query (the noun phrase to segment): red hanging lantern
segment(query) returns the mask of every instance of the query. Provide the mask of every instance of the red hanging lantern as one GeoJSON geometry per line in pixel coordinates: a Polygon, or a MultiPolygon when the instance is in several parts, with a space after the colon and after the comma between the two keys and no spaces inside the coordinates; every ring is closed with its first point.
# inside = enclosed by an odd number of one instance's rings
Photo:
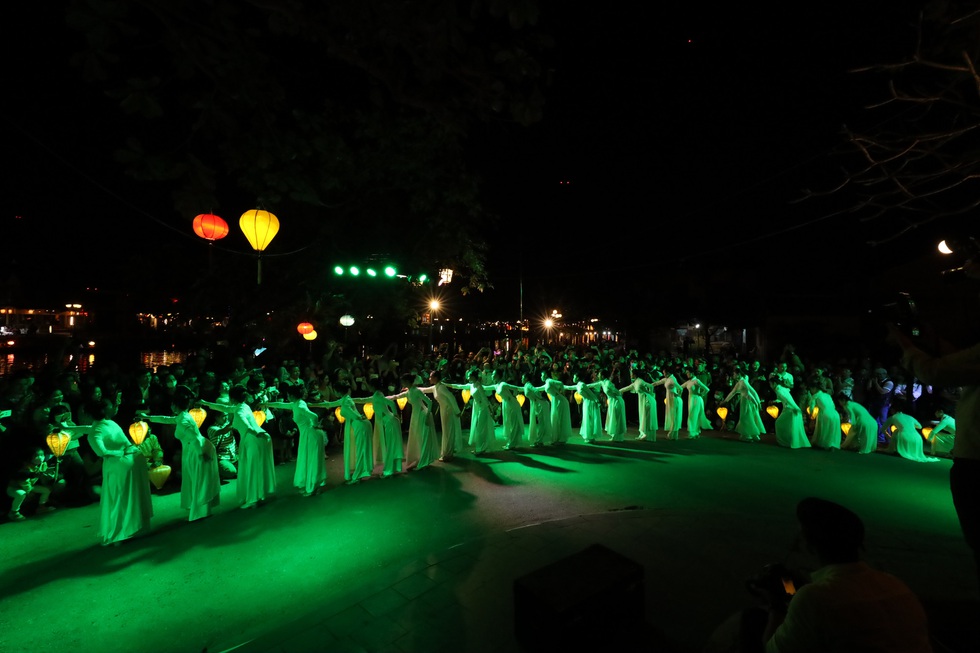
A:
{"type": "Polygon", "coordinates": [[[303,322],[297,325],[297,332],[304,336],[313,332],[314,330],[314,325],[308,322],[303,322]]]}
{"type": "Polygon", "coordinates": [[[226,221],[218,216],[211,214],[200,214],[194,218],[193,227],[195,234],[204,239],[210,241],[220,240],[228,235],[229,231],[229,226],[226,221]]]}

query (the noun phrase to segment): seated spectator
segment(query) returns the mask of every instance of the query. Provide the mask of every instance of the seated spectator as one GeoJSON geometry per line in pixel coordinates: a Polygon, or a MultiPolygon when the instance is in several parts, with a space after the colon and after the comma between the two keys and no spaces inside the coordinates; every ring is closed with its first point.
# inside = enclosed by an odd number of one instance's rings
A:
{"type": "Polygon", "coordinates": [[[810,497],[799,502],[796,509],[802,552],[812,558],[817,567],[807,581],[795,586],[783,582],[784,573],[754,584],[765,604],[764,608],[751,608],[736,614],[715,631],[705,649],[706,653],[731,652],[785,653],[803,651],[838,653],[859,651],[889,653],[932,653],[926,614],[920,601],[907,585],[895,576],[875,569],[861,560],[865,532],[863,522],[854,512],[834,502],[810,497]]]}
{"type": "Polygon", "coordinates": [[[29,495],[34,494],[38,495],[39,501],[35,514],[41,514],[55,510],[48,503],[53,487],[57,482],[54,478],[54,470],[50,470],[47,463],[47,455],[41,447],[33,447],[28,458],[21,463],[10,475],[7,486],[7,494],[12,500],[11,507],[7,517],[12,521],[22,521],[26,518],[21,512],[22,507],[29,495]]]}
{"type": "Polygon", "coordinates": [[[207,436],[216,449],[219,471],[219,476],[223,482],[237,477],[237,445],[230,415],[219,411],[214,411],[214,423],[207,430],[207,436]]]}

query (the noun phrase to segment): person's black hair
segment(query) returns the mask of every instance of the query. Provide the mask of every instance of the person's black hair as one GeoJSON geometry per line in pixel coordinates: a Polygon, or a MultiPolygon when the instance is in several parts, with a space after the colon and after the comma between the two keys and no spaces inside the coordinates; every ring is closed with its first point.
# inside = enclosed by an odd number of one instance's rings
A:
{"type": "Polygon", "coordinates": [[[82,410],[89,416],[96,420],[103,420],[108,416],[111,403],[108,399],[103,398],[99,400],[91,399],[83,403],[82,410]]]}
{"type": "Polygon", "coordinates": [[[175,388],[172,400],[172,404],[181,410],[187,410],[191,408],[196,396],[194,392],[190,388],[185,385],[179,385],[175,388]]]}
{"type": "Polygon", "coordinates": [[[302,399],[305,389],[305,385],[301,384],[286,384],[286,395],[291,398],[302,399]]]}
{"type": "Polygon", "coordinates": [[[822,560],[827,563],[849,563],[858,561],[863,547],[865,530],[863,523],[856,513],[841,505],[831,501],[814,497],[809,497],[802,500],[797,504],[796,513],[804,538],[822,560]]]}
{"type": "Polygon", "coordinates": [[[245,401],[247,395],[247,391],[245,387],[237,384],[231,386],[228,392],[229,399],[231,403],[238,404],[245,401]]]}
{"type": "Polygon", "coordinates": [[[345,381],[336,381],[333,386],[334,390],[340,395],[346,395],[351,392],[351,388],[349,384],[345,381]]]}

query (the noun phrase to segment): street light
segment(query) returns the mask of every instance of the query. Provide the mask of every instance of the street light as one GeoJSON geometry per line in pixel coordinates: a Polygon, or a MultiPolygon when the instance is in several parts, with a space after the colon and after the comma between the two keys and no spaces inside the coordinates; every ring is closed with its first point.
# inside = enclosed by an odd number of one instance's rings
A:
{"type": "Polygon", "coordinates": [[[429,321],[430,325],[429,336],[429,348],[431,352],[433,341],[433,329],[434,315],[439,309],[441,305],[438,299],[432,298],[429,303],[430,316],[429,321]]]}

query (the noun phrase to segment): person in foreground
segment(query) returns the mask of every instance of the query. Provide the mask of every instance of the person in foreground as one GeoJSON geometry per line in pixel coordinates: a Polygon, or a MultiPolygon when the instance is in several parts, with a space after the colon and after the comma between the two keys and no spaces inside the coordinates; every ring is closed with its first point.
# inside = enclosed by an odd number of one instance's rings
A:
{"type": "Polygon", "coordinates": [[[811,496],[797,503],[796,514],[800,529],[798,540],[801,552],[812,558],[816,566],[808,581],[786,589],[779,575],[773,578],[776,582],[756,582],[753,587],[766,603],[766,607],[743,611],[716,631],[705,649],[706,653],[731,652],[801,653],[805,652],[932,653],[926,613],[918,598],[903,581],[892,575],[875,569],[861,559],[865,532],[862,520],[853,512],[840,504],[811,496]]]}

